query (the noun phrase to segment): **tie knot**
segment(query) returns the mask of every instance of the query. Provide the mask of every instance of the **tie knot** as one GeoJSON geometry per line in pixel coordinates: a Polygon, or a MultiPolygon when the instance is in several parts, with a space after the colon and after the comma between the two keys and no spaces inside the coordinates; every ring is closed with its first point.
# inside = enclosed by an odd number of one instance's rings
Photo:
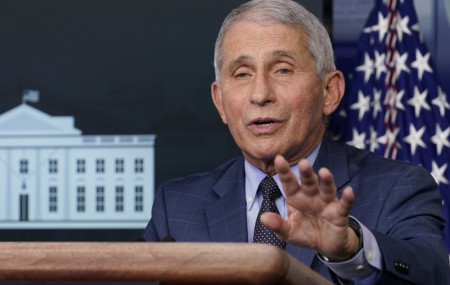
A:
{"type": "Polygon", "coordinates": [[[263,199],[268,199],[273,201],[275,200],[282,195],[282,194],[278,186],[273,178],[269,176],[266,176],[262,181],[259,186],[258,190],[261,191],[262,195],[263,195],[263,199]]]}

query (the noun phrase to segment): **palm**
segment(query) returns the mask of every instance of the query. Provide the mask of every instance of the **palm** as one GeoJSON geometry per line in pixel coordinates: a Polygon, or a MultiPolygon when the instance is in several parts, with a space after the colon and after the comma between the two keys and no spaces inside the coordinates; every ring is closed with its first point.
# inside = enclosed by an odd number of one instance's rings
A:
{"type": "Polygon", "coordinates": [[[327,205],[318,211],[317,207],[313,206],[322,203],[315,201],[311,201],[308,203],[304,203],[304,201],[312,200],[305,197],[298,197],[303,202],[297,203],[293,202],[288,204],[288,213],[289,233],[286,241],[299,246],[317,249],[321,249],[328,252],[330,249],[341,246],[335,243],[341,243],[345,238],[347,234],[347,219],[338,215],[335,202],[331,205],[327,205]]]}
{"type": "Polygon", "coordinates": [[[268,226],[278,234],[281,238],[287,242],[298,246],[316,249],[320,253],[330,256],[338,256],[342,253],[347,251],[349,246],[349,238],[347,222],[349,213],[354,199],[351,188],[345,188],[341,201],[336,196],[336,189],[332,175],[327,169],[320,169],[319,174],[321,183],[319,184],[317,175],[315,175],[311,167],[307,161],[300,161],[299,166],[300,176],[302,185],[299,185],[287,162],[282,157],[277,157],[276,162],[276,169],[282,183],[288,209],[288,219],[283,221],[279,216],[275,218],[273,214],[267,214],[263,221],[268,226]],[[271,221],[275,221],[275,219],[281,219],[273,225],[271,221]]]}

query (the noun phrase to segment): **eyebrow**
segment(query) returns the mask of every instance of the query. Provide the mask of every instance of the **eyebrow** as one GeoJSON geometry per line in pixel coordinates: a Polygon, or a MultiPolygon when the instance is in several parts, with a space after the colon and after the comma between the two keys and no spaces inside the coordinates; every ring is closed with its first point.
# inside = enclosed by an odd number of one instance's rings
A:
{"type": "Polygon", "coordinates": [[[295,61],[295,58],[293,54],[289,52],[282,50],[277,50],[273,52],[272,53],[272,57],[283,58],[288,58],[295,61]]]}
{"type": "Polygon", "coordinates": [[[228,69],[230,74],[233,73],[237,66],[239,66],[243,64],[248,61],[249,61],[250,57],[250,56],[243,55],[231,61],[229,65],[228,64],[228,69]]]}

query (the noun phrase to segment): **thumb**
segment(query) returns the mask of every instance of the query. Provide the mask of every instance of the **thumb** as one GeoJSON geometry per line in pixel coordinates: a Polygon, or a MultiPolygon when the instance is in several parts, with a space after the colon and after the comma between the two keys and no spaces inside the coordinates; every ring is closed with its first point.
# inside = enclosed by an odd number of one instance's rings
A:
{"type": "Polygon", "coordinates": [[[261,221],[265,226],[271,230],[276,233],[276,234],[280,239],[285,241],[287,239],[289,231],[289,223],[285,220],[278,214],[270,212],[268,212],[261,215],[261,221]]]}

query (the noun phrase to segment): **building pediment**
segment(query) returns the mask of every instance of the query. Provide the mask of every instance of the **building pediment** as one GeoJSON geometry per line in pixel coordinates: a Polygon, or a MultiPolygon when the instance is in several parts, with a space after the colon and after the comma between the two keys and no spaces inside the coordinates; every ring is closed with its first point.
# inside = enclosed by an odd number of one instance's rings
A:
{"type": "Polygon", "coordinates": [[[48,135],[80,135],[81,131],[74,127],[74,118],[69,116],[52,116],[26,104],[22,104],[0,115],[0,136],[35,135],[43,136],[48,135]]]}

